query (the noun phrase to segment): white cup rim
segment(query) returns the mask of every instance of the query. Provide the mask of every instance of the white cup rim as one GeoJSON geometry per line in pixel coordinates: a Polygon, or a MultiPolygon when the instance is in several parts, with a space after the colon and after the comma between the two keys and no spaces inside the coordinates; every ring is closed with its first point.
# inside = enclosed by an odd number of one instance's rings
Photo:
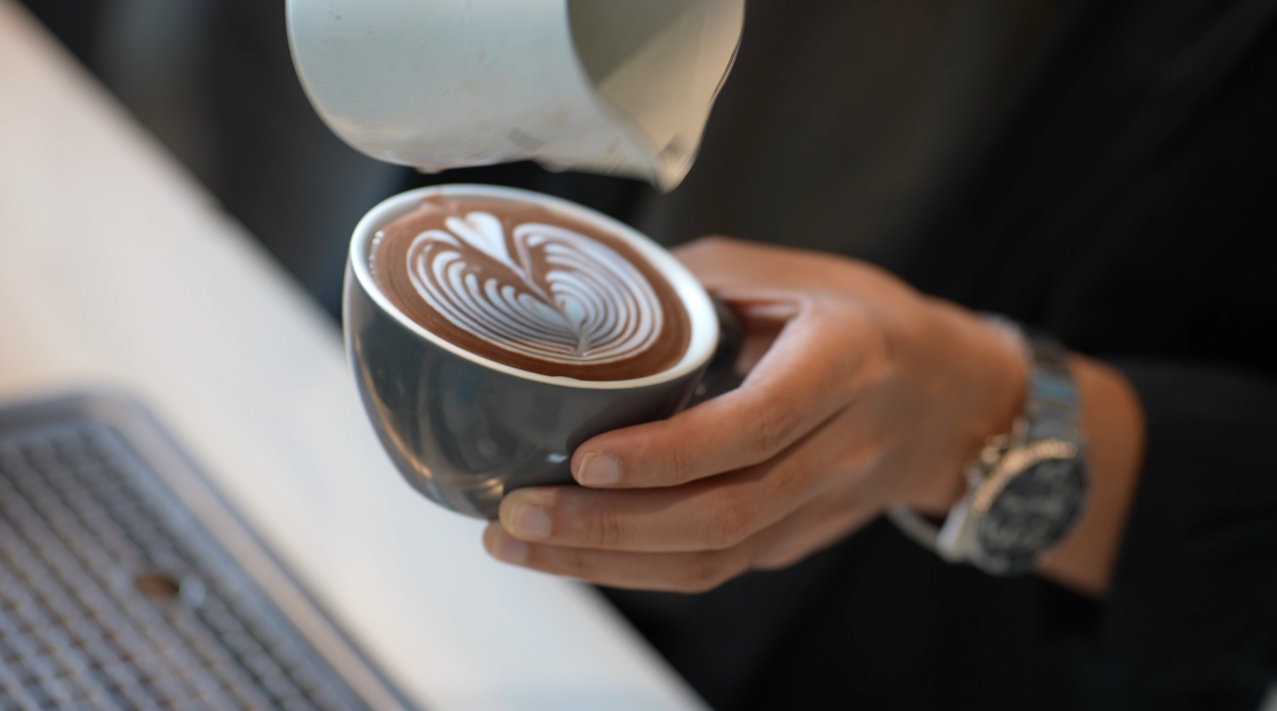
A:
{"type": "Polygon", "coordinates": [[[480,184],[447,184],[416,189],[387,198],[369,211],[355,227],[348,255],[350,272],[377,306],[411,332],[454,355],[488,369],[521,379],[557,386],[593,390],[627,390],[659,385],[681,378],[701,368],[711,359],[718,345],[719,325],[713,303],[701,284],[676,258],[649,238],[625,224],[581,205],[535,191],[480,184]],[[394,306],[375,284],[369,264],[371,242],[380,228],[416,208],[422,198],[436,196],[492,198],[536,203],[606,231],[620,238],[651,263],[669,282],[679,296],[691,324],[690,340],[684,355],[674,366],[653,375],[627,380],[594,381],[535,373],[471,353],[429,331],[394,306]]]}

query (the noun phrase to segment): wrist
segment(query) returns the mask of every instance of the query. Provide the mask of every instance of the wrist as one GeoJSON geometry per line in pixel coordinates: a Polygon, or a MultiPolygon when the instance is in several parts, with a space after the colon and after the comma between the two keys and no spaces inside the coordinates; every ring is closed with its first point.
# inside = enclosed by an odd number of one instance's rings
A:
{"type": "Polygon", "coordinates": [[[971,395],[973,404],[970,412],[967,455],[963,460],[964,464],[972,459],[991,437],[1008,433],[1025,409],[1031,358],[1018,327],[1005,328],[975,313],[963,310],[962,315],[966,324],[971,330],[971,348],[978,354],[973,359],[979,366],[979,372],[972,372],[971,381],[976,387],[971,395]]]}
{"type": "MultiPolygon", "coordinates": [[[[903,531],[951,562],[966,562],[994,575],[1020,575],[1036,569],[1059,571],[1051,563],[1058,553],[1066,558],[1073,547],[1068,543],[1084,536],[1088,493],[1092,490],[1089,460],[1094,452],[1087,447],[1081,403],[1085,401],[1086,385],[1077,375],[1079,359],[1070,357],[1059,343],[1047,335],[1026,335],[1019,325],[993,315],[984,321],[1005,334],[1023,355],[1022,395],[1013,415],[1010,433],[1000,427],[977,458],[964,468],[965,494],[949,509],[942,526],[932,525],[907,508],[895,507],[889,513],[903,531]]],[[[1080,588],[1079,582],[1094,582],[1075,579],[1068,582],[1080,588]]],[[[973,413],[972,425],[982,420],[973,413]]],[[[998,363],[994,358],[975,362],[998,363]]],[[[985,401],[998,402],[996,396],[985,401]]]]}
{"type": "Polygon", "coordinates": [[[938,330],[945,334],[943,347],[937,348],[936,357],[944,360],[936,366],[946,374],[943,389],[950,420],[943,463],[933,475],[928,487],[917,500],[904,502],[922,512],[942,517],[964,494],[968,486],[962,470],[975,459],[991,437],[1009,432],[1024,408],[1029,367],[1028,357],[1018,339],[971,311],[948,302],[936,300],[934,304],[938,330]]]}
{"type": "Polygon", "coordinates": [[[1122,540],[1127,516],[1138,482],[1143,455],[1145,432],[1144,413],[1137,394],[1123,375],[1105,364],[1075,355],[1070,364],[1077,383],[1081,408],[1081,423],[1087,442],[1087,462],[1091,483],[1090,495],[1073,530],[1043,561],[1039,571],[1057,582],[1098,598],[1106,592],[1122,540]]]}

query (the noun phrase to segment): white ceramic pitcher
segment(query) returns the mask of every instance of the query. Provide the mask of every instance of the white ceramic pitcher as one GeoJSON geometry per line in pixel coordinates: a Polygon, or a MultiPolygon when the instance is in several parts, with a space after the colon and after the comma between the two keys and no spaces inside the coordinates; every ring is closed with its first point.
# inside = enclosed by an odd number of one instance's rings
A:
{"type": "Polygon", "coordinates": [[[678,185],[692,165],[710,109],[733,61],[743,25],[745,0],[287,0],[289,38],[297,70],[313,105],[333,131],[353,147],[375,158],[428,171],[531,159],[553,169],[578,169],[644,178],[666,191],[678,185]]]}

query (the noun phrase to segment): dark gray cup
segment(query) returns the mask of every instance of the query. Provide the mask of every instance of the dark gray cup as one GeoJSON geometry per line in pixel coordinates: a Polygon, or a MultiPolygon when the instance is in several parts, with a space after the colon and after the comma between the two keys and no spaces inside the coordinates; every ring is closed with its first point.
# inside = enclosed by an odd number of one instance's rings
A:
{"type": "Polygon", "coordinates": [[[533,192],[480,185],[446,185],[412,191],[387,199],[368,213],[354,230],[344,293],[344,326],[347,347],[362,400],[381,442],[402,475],[416,490],[449,509],[475,517],[494,518],[502,495],[523,486],[572,483],[568,462],[576,446],[600,433],[671,416],[688,403],[717,349],[720,325],[715,306],[697,280],[665,250],[626,225],[575,204],[533,192]],[[693,325],[688,351],[675,367],[656,375],[635,380],[592,382],[530,373],[473,355],[432,334],[397,310],[377,289],[367,264],[374,236],[381,227],[414,208],[424,196],[503,198],[538,203],[601,228],[625,240],[664,274],[681,298],[693,325]]]}

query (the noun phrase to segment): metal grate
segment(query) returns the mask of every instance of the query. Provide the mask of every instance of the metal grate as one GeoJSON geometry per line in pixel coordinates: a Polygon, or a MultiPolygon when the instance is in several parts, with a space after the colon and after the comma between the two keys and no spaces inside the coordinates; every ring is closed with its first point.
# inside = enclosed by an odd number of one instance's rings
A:
{"type": "Polygon", "coordinates": [[[279,615],[171,495],[161,489],[138,456],[113,428],[87,419],[0,433],[0,711],[47,709],[283,709],[289,711],[367,708],[279,615]]]}

